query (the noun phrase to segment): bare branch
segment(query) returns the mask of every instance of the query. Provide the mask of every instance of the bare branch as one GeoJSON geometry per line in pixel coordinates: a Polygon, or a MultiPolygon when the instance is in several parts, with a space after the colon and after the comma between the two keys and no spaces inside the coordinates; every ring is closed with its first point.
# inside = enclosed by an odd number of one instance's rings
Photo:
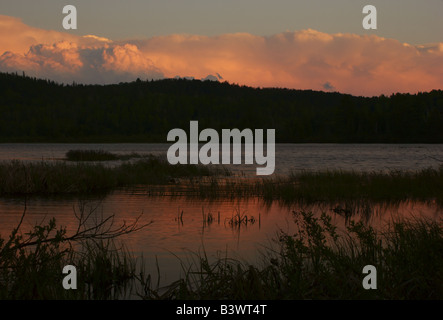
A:
{"type": "MultiPolygon", "coordinates": [[[[142,225],[139,225],[140,218],[143,216],[143,212],[137,217],[133,223],[127,224],[125,220],[123,222],[120,226],[114,227],[115,219],[115,215],[111,215],[105,218],[102,216],[100,220],[96,220],[93,226],[87,228],[87,223],[91,218],[97,207],[92,209],[87,213],[85,215],[85,207],[83,203],[79,204],[80,212],[73,210],[78,222],[77,228],[73,235],[61,237],[54,237],[34,240],[32,233],[30,237],[18,245],[14,246],[8,249],[15,250],[39,244],[54,242],[78,242],[86,240],[102,240],[115,238],[124,235],[141,230],[152,223],[152,221],[142,225]]],[[[11,244],[23,221],[26,211],[26,205],[19,224],[16,228],[15,228],[7,245],[11,245],[11,244]]]]}

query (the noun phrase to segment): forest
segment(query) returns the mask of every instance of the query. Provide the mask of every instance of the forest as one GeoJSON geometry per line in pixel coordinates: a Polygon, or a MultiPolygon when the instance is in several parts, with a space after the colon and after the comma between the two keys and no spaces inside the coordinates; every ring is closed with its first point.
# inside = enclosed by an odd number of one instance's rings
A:
{"type": "Polygon", "coordinates": [[[174,128],[188,128],[190,120],[199,120],[199,128],[212,128],[220,132],[226,128],[275,129],[277,143],[443,143],[443,90],[413,94],[396,93],[390,96],[361,97],[338,93],[280,88],[255,88],[224,82],[177,79],[146,81],[138,79],[132,82],[107,85],[60,84],[50,80],[38,79],[15,73],[0,73],[0,142],[131,142],[166,143],[167,133],[174,128]]]}

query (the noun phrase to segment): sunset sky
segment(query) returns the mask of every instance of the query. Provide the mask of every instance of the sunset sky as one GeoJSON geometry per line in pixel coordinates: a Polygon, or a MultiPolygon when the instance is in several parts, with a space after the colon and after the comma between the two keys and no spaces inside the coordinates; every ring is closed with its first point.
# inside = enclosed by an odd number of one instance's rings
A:
{"type": "Polygon", "coordinates": [[[5,0],[0,3],[0,71],[16,72],[67,83],[114,83],[144,79],[155,79],[186,76],[202,79],[209,76],[214,79],[258,87],[281,87],[341,92],[368,96],[401,92],[413,93],[443,88],[443,0],[394,0],[390,1],[320,0],[279,0],[275,1],[253,0],[157,0],[153,1],[137,0],[120,1],[116,0],[73,1],[43,0],[5,0]],[[363,8],[367,3],[378,7],[378,30],[363,30],[363,8]],[[62,9],[66,4],[76,5],[78,17],[78,30],[64,30],[62,24],[64,16],[62,9]]]}

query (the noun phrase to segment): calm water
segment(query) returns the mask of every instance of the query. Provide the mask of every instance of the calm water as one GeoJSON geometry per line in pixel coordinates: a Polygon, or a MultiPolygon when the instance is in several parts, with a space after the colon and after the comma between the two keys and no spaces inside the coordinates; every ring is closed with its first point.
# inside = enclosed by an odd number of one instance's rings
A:
{"type": "MultiPolygon", "coordinates": [[[[423,168],[436,167],[443,162],[443,144],[413,144],[409,145],[389,144],[276,144],[276,161],[275,174],[284,174],[296,170],[312,170],[335,169],[375,171],[386,170],[414,170],[423,168]]],[[[20,159],[33,161],[38,160],[51,160],[64,158],[67,151],[74,149],[104,150],[122,154],[134,152],[144,154],[166,155],[170,144],[0,144],[0,160],[20,159]]],[[[256,165],[230,165],[232,170],[250,175],[255,175],[256,165]]]]}
{"type": "MultiPolygon", "coordinates": [[[[65,226],[70,230],[74,230],[75,224],[74,210],[78,210],[83,203],[87,212],[93,208],[104,215],[115,214],[117,220],[130,222],[143,213],[140,223],[153,222],[148,227],[136,233],[121,238],[127,247],[136,254],[142,254],[146,260],[148,269],[156,275],[155,256],[159,262],[162,280],[166,284],[175,280],[181,270],[179,260],[190,260],[193,253],[205,251],[210,256],[225,255],[253,262],[261,257],[256,253],[271,246],[279,230],[291,232],[294,226],[291,214],[293,210],[311,210],[317,213],[329,212],[337,224],[344,226],[344,218],[332,213],[331,209],[335,204],[320,204],[304,207],[297,205],[290,207],[280,206],[277,202],[267,206],[257,199],[229,201],[191,201],[183,198],[157,197],[149,197],[143,187],[129,191],[117,190],[103,199],[91,198],[87,199],[69,198],[44,198],[32,197],[27,200],[27,218],[23,226],[23,231],[27,231],[34,224],[55,217],[58,223],[65,226]],[[228,221],[236,213],[244,214],[256,221],[234,228],[228,221]],[[211,223],[203,222],[203,214],[211,213],[214,219],[211,223]],[[183,212],[183,220],[177,220],[179,212],[183,212]]],[[[293,170],[345,169],[374,171],[387,170],[412,170],[439,166],[438,158],[443,160],[443,145],[378,145],[295,144],[291,145],[276,145],[276,174],[284,174],[293,170]]],[[[0,144],[0,160],[20,159],[29,161],[42,160],[50,161],[63,158],[66,152],[71,149],[100,149],[117,153],[166,154],[169,144],[0,144]]],[[[376,225],[383,225],[392,215],[413,216],[441,217],[442,210],[434,203],[423,203],[406,202],[395,205],[379,204],[367,204],[361,207],[357,220],[362,219],[376,225]]],[[[24,207],[24,199],[16,198],[0,198],[0,234],[4,239],[18,222],[24,207]]],[[[248,175],[255,175],[255,166],[230,166],[234,171],[248,175]]]]}

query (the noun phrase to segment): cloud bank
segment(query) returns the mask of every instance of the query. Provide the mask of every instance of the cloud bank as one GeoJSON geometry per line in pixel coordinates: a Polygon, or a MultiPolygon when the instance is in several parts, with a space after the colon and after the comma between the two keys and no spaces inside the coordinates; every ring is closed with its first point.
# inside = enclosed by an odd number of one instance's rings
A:
{"type": "Polygon", "coordinates": [[[309,29],[266,36],[257,36],[246,33],[226,34],[212,37],[193,35],[171,35],[139,40],[115,41],[91,35],[81,37],[63,33],[32,28],[15,18],[0,16],[0,71],[24,71],[28,74],[63,82],[100,83],[112,83],[134,80],[138,77],[142,79],[152,79],[190,76],[200,79],[220,80],[257,87],[281,87],[333,91],[369,96],[399,92],[413,93],[443,88],[443,43],[415,46],[376,36],[364,36],[352,34],[329,34],[309,29]]]}
{"type": "Polygon", "coordinates": [[[132,81],[138,78],[160,79],[164,77],[161,71],[153,64],[151,60],[134,45],[129,43],[118,44],[108,39],[92,35],[76,36],[66,33],[42,30],[30,27],[24,24],[19,19],[4,16],[0,16],[0,71],[13,72],[19,72],[24,71],[27,75],[68,83],[74,82],[89,84],[105,84],[132,81]]]}

